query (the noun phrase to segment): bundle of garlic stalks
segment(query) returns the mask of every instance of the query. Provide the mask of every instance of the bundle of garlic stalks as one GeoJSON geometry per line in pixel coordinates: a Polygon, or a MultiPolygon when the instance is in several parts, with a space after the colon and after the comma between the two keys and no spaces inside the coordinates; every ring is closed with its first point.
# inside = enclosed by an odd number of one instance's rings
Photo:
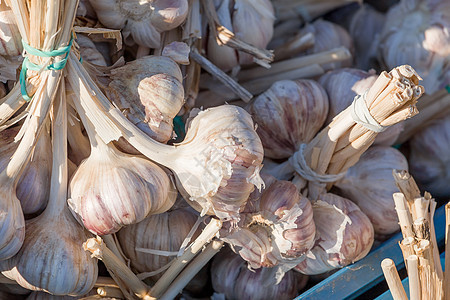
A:
{"type": "MultiPolygon", "coordinates": [[[[23,288],[58,295],[84,296],[97,286],[103,294],[129,299],[174,298],[226,243],[240,256],[235,271],[245,265],[258,270],[255,281],[265,284],[279,283],[283,286],[295,280],[305,282],[305,277],[292,272],[298,271],[306,275],[319,274],[361,259],[370,251],[374,238],[374,228],[368,216],[353,202],[330,190],[333,185],[348,193],[351,174],[344,177],[384,129],[417,114],[416,102],[423,92],[418,74],[408,65],[402,65],[380,75],[325,127],[329,104],[326,91],[314,80],[274,80],[317,76],[350,58],[350,49],[338,48],[276,62],[268,69],[274,55],[264,48],[272,37],[270,29],[259,36],[262,45],[253,46],[239,39],[254,37],[241,22],[250,13],[248,20],[267,22],[260,28],[274,28],[271,2],[235,1],[236,10],[232,15],[229,2],[195,1],[174,1],[175,9],[164,7],[165,0],[128,5],[108,0],[90,2],[101,22],[123,33],[126,45],[133,46],[136,61],[125,63],[119,60],[111,68],[90,64],[90,56],[80,57],[84,47],[76,43],[73,25],[78,1],[9,0],[9,4],[22,39],[25,56],[18,83],[0,103],[0,127],[8,144],[8,162],[1,173],[4,199],[0,206],[0,252],[0,272],[23,288]],[[206,110],[190,109],[202,84],[214,90],[218,85],[200,72],[199,65],[247,103],[256,94],[264,92],[244,108],[231,105],[220,105],[206,110]],[[51,180],[36,189],[47,202],[33,202],[28,211],[17,186],[28,168],[38,160],[52,162],[45,170],[51,169],[51,180]],[[174,118],[177,114],[185,115],[187,133],[182,142],[172,145],[167,144],[173,137],[174,118]],[[290,145],[281,151],[267,148],[267,136],[276,139],[285,134],[290,145]],[[279,166],[262,168],[264,153],[269,157],[288,160],[279,166]],[[98,277],[97,259],[102,260],[114,284],[98,277]],[[263,134],[266,116],[275,119],[267,135],[263,134]],[[258,112],[274,104],[279,106],[268,114],[258,112]],[[260,176],[260,169],[275,176],[260,176]],[[201,38],[209,44],[203,52],[201,38]],[[208,30],[202,32],[202,23],[208,23],[208,30]],[[156,237],[146,238],[153,229],[156,237]],[[178,26],[186,20],[183,31],[178,26]]],[[[109,30],[77,28],[77,32],[104,32],[109,30]]],[[[284,52],[285,58],[296,54],[303,47],[295,47],[293,52],[284,52]]],[[[379,235],[393,233],[377,227],[379,235]]],[[[317,28],[330,26],[319,21],[317,28]]]]}
{"type": "MultiPolygon", "coordinates": [[[[402,252],[407,270],[409,281],[409,291],[410,299],[446,299],[450,291],[447,282],[449,278],[448,268],[445,268],[445,275],[442,269],[434,227],[433,218],[437,203],[427,191],[422,197],[414,180],[409,173],[403,170],[394,170],[393,173],[395,180],[400,192],[392,194],[394,199],[402,233],[403,239],[399,244],[402,252]]],[[[405,291],[401,283],[399,275],[392,260],[387,258],[380,263],[390,290],[394,299],[408,299],[405,291]]],[[[450,204],[446,204],[446,227],[448,232],[450,221],[449,214],[450,204]]],[[[447,267],[449,262],[447,254],[450,249],[450,243],[446,237],[446,247],[445,245],[446,257],[445,263],[447,267]]]]}

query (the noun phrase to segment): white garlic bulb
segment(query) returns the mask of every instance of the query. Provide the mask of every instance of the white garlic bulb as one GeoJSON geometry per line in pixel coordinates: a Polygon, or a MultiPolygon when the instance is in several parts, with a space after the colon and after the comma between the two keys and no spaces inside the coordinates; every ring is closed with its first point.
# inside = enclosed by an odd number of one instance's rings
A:
{"type": "Polygon", "coordinates": [[[429,191],[435,197],[450,197],[450,192],[448,186],[450,175],[448,161],[450,161],[450,154],[448,150],[450,149],[450,117],[446,117],[432,122],[431,124],[415,134],[410,140],[410,154],[409,158],[410,172],[417,182],[421,190],[429,191]]]}
{"type": "Polygon", "coordinates": [[[278,276],[283,274],[304,259],[304,254],[314,246],[316,232],[311,204],[307,198],[300,195],[295,185],[288,181],[279,181],[266,176],[264,179],[266,184],[271,183],[261,194],[256,191],[250,196],[246,206],[241,213],[242,220],[235,226],[229,229],[229,224],[224,224],[220,233],[221,239],[230,244],[237,253],[247,262],[251,268],[270,267],[276,267],[278,276]]]}
{"type": "MultiPolygon", "coordinates": [[[[329,112],[327,117],[326,124],[331,123],[332,119],[349,106],[357,95],[363,95],[374,83],[378,77],[373,70],[366,72],[358,69],[346,68],[329,71],[320,77],[319,82],[324,88],[328,95],[330,106],[329,112]]],[[[404,127],[404,123],[400,122],[391,126],[386,130],[378,134],[374,142],[377,145],[392,145],[397,139],[404,127]]]]}
{"type": "Polygon", "coordinates": [[[83,295],[90,291],[96,282],[98,273],[97,260],[90,257],[90,255],[82,249],[81,244],[91,236],[74,219],[66,206],[67,190],[67,125],[65,101],[61,100],[59,107],[53,107],[56,115],[53,119],[52,133],[53,145],[53,160],[50,198],[45,211],[36,218],[26,221],[26,230],[24,242],[18,253],[9,259],[0,261],[0,270],[2,274],[28,289],[38,291],[44,291],[56,295],[83,295]]]}
{"type": "Polygon", "coordinates": [[[160,45],[160,36],[161,32],[167,31],[175,28],[182,24],[186,18],[188,11],[188,0],[174,0],[170,1],[162,0],[145,0],[141,1],[135,0],[89,0],[96,13],[100,22],[109,28],[117,29],[121,29],[127,44],[137,43],[138,45],[150,48],[158,48],[160,45]]]}
{"type": "Polygon", "coordinates": [[[165,143],[172,138],[173,132],[173,119],[178,113],[184,103],[183,76],[179,67],[172,59],[161,56],[147,56],[128,63],[124,66],[116,69],[111,70],[110,82],[106,90],[109,99],[117,104],[122,110],[126,110],[127,117],[140,129],[154,139],[160,142],[165,143]]]}
{"type": "Polygon", "coordinates": [[[400,228],[398,224],[398,218],[392,196],[398,189],[392,176],[392,169],[404,170],[408,170],[408,162],[401,152],[391,147],[379,146],[375,146],[369,148],[360,158],[358,162],[347,171],[345,176],[333,185],[339,188],[343,195],[357,204],[362,211],[366,214],[372,223],[377,238],[382,238],[398,231],[400,228]]]}
{"type": "MultiPolygon", "coordinates": [[[[176,257],[173,253],[177,253],[180,249],[184,240],[188,235],[198,218],[198,214],[190,207],[180,207],[163,213],[149,216],[140,222],[123,228],[116,234],[118,238],[124,253],[130,260],[131,266],[137,273],[151,272],[156,271],[166,265],[176,257]],[[154,250],[153,253],[145,252],[146,248],[148,250],[154,250]],[[161,252],[171,253],[166,255],[161,252]]],[[[191,241],[195,240],[201,230],[197,229],[195,233],[191,237],[191,241]]],[[[150,278],[154,280],[160,279],[162,272],[150,278]]]]}
{"type": "Polygon", "coordinates": [[[267,283],[267,278],[270,277],[273,270],[269,268],[262,268],[255,270],[251,270],[246,267],[246,263],[242,258],[228,250],[224,248],[214,259],[211,268],[211,275],[213,288],[216,293],[224,294],[225,298],[230,300],[235,299],[292,299],[296,297],[301,289],[307,284],[308,277],[292,271],[287,272],[281,281],[276,285],[267,283]]]}
{"type": "MultiPolygon", "coordinates": [[[[233,32],[237,38],[258,48],[264,49],[272,38],[274,21],[275,20],[273,8],[271,2],[267,0],[214,0],[218,18],[221,24],[229,30],[233,32]]],[[[207,40],[207,57],[218,67],[226,71],[230,70],[239,65],[251,64],[254,58],[250,55],[226,46],[219,46],[213,33],[209,33],[207,40]]]]}
{"type": "Polygon", "coordinates": [[[450,36],[448,32],[450,31],[450,3],[447,1],[438,1],[419,0],[415,1],[401,1],[387,12],[386,19],[380,38],[378,51],[380,60],[388,70],[393,67],[407,63],[413,67],[420,75],[423,79],[423,85],[427,94],[432,94],[449,83],[450,74],[450,36]]]}
{"type": "Polygon", "coordinates": [[[342,267],[359,260],[366,256],[370,250],[374,240],[374,232],[372,224],[368,218],[358,207],[358,206],[349,200],[333,194],[328,193],[320,195],[319,200],[313,202],[313,208],[314,220],[318,234],[316,242],[314,246],[306,256],[306,258],[294,269],[304,274],[309,275],[321,274],[336,268],[342,267]]]}
{"type": "Polygon", "coordinates": [[[285,80],[275,82],[268,90],[260,95],[252,102],[248,105],[247,110],[252,116],[257,126],[257,132],[261,139],[265,152],[266,157],[278,159],[281,158],[288,158],[299,149],[300,144],[310,142],[323,125],[328,112],[329,107],[327,94],[320,84],[312,80],[285,80]]]}
{"type": "MultiPolygon", "coordinates": [[[[352,53],[354,52],[354,48],[353,41],[347,30],[340,26],[331,22],[320,19],[308,24],[300,30],[300,34],[304,35],[311,32],[314,36],[314,46],[307,49],[303,54],[311,54],[325,51],[344,46],[346,48],[352,53]]],[[[351,58],[345,61],[329,63],[321,65],[324,69],[333,69],[341,67],[350,67],[353,63],[351,58]]]]}

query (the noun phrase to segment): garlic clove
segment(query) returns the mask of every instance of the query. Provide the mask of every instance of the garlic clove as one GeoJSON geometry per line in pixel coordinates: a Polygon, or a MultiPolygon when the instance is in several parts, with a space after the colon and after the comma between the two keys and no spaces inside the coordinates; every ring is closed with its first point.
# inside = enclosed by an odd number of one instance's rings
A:
{"type": "Polygon", "coordinates": [[[121,109],[128,111],[127,116],[137,126],[151,137],[160,142],[165,143],[172,137],[173,131],[173,119],[178,113],[184,103],[184,90],[182,84],[182,75],[179,66],[170,58],[158,56],[147,56],[128,63],[124,66],[111,71],[111,81],[107,89],[107,92],[111,100],[119,105],[121,109]]]}
{"type": "Polygon", "coordinates": [[[23,243],[25,235],[25,222],[21,206],[19,201],[15,196],[15,191],[12,189],[2,189],[0,192],[1,201],[0,202],[0,262],[11,257],[17,253],[21,247],[23,243]]]}
{"type": "Polygon", "coordinates": [[[89,0],[99,20],[103,24],[108,28],[117,29],[122,29],[125,25],[127,20],[126,15],[122,14],[122,10],[127,11],[130,5],[125,1],[121,4],[117,5],[118,1],[116,0],[89,0]]]}
{"type": "MultiPolygon", "coordinates": [[[[235,0],[234,9],[232,15],[234,33],[239,39],[248,43],[258,48],[265,49],[269,42],[273,38],[274,22],[275,20],[274,9],[271,2],[266,0],[261,1],[235,0]]],[[[238,52],[239,64],[242,65],[247,65],[254,62],[253,56],[242,52],[238,52]]]]}
{"type": "Polygon", "coordinates": [[[272,277],[273,270],[269,268],[262,268],[255,270],[251,270],[246,267],[246,262],[237,255],[224,248],[214,259],[211,268],[211,276],[213,288],[216,293],[224,294],[227,299],[291,299],[296,297],[301,289],[304,288],[307,282],[307,276],[301,275],[292,271],[286,273],[281,282],[276,285],[265,283],[268,277],[272,277]]]}
{"type": "Polygon", "coordinates": [[[150,17],[152,25],[160,32],[171,30],[181,25],[185,20],[187,16],[188,12],[188,0],[154,0],[152,2],[153,12],[150,17]]]}
{"type": "Polygon", "coordinates": [[[260,137],[264,147],[266,157],[273,158],[288,158],[299,149],[300,144],[310,142],[322,126],[325,120],[329,107],[327,94],[323,88],[316,82],[312,80],[298,80],[294,81],[286,80],[275,82],[268,90],[257,97],[253,102],[248,105],[247,110],[252,116],[257,126],[257,132],[260,137]]]}
{"type": "MultiPolygon", "coordinates": [[[[353,40],[347,30],[340,26],[331,22],[319,19],[307,25],[300,30],[300,34],[304,35],[311,32],[314,36],[314,46],[307,49],[303,54],[310,54],[317,53],[344,46],[352,53],[354,52],[354,47],[353,40]]],[[[324,64],[321,65],[325,70],[334,69],[341,67],[350,67],[352,64],[352,58],[344,61],[324,64]]]]}
{"type": "MultiPolygon", "coordinates": [[[[208,35],[207,42],[207,55],[208,59],[221,69],[225,71],[228,71],[239,65],[239,63],[237,55],[236,50],[230,47],[226,46],[221,46],[217,43],[215,35],[211,33],[208,35]]],[[[217,15],[220,23],[229,30],[233,31],[232,19],[229,11],[231,4],[231,0],[215,0],[214,2],[216,7],[217,15]]]]}
{"type": "Polygon", "coordinates": [[[450,146],[450,118],[446,117],[441,119],[433,121],[431,124],[415,134],[410,140],[410,153],[409,158],[410,172],[417,182],[421,190],[429,191],[434,197],[449,197],[450,193],[448,188],[448,184],[450,177],[448,162],[450,158],[448,150],[450,146]]]}
{"type": "Polygon", "coordinates": [[[131,44],[131,40],[126,37],[131,36],[133,41],[139,45],[144,46],[150,48],[159,48],[161,41],[161,36],[159,32],[150,24],[149,20],[140,21],[136,21],[128,20],[127,26],[123,29],[123,33],[125,38],[125,43],[131,44]]]}
{"type": "Polygon", "coordinates": [[[313,202],[314,221],[317,229],[318,234],[316,242],[314,246],[306,256],[305,260],[295,267],[295,270],[307,275],[311,275],[320,274],[336,268],[342,267],[361,259],[369,253],[374,240],[374,233],[372,224],[366,215],[351,201],[333,194],[328,193],[320,195],[319,200],[313,202]]]}
{"type": "MultiPolygon", "coordinates": [[[[118,238],[124,253],[130,260],[131,266],[135,272],[139,273],[154,272],[170,263],[177,256],[169,253],[177,253],[185,239],[196,222],[198,218],[197,214],[191,207],[181,207],[162,213],[149,216],[140,222],[123,228],[116,234],[118,238]],[[163,253],[157,254],[156,251],[167,252],[167,256],[163,253]],[[147,250],[154,250],[153,253],[144,252],[147,250]]],[[[191,237],[191,241],[195,240],[201,230],[197,229],[191,237]]],[[[152,281],[160,278],[163,272],[151,277],[152,281]]]]}
{"type": "Polygon", "coordinates": [[[382,238],[399,231],[398,218],[395,209],[395,205],[392,196],[398,189],[392,177],[392,169],[404,170],[408,170],[408,162],[401,152],[391,147],[379,146],[375,146],[369,148],[361,157],[359,161],[347,171],[346,175],[342,179],[335,183],[345,197],[356,203],[359,207],[368,217],[372,223],[377,238],[382,238]]]}

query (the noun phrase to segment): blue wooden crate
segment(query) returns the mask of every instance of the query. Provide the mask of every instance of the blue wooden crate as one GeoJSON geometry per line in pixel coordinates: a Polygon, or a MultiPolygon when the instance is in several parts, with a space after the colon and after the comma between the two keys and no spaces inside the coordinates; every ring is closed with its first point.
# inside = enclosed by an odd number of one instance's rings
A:
{"type": "MultiPolygon", "coordinates": [[[[384,276],[381,267],[381,261],[385,258],[391,258],[394,262],[398,270],[403,269],[404,265],[403,256],[400,248],[398,244],[402,239],[402,234],[400,232],[393,237],[385,242],[380,246],[372,251],[363,259],[338,271],[297,297],[296,300],[305,299],[316,299],[320,300],[327,299],[353,299],[363,294],[384,280],[384,276]]],[[[445,205],[436,210],[434,220],[437,242],[439,246],[443,245],[445,241],[445,205]]]]}

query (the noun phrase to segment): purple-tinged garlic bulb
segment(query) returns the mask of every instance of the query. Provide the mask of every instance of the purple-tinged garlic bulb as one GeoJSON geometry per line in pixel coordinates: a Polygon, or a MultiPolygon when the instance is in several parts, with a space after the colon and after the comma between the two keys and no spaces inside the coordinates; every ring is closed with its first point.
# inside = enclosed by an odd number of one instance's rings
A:
{"type": "Polygon", "coordinates": [[[435,197],[450,197],[449,185],[450,175],[450,168],[448,163],[450,160],[450,116],[445,118],[433,121],[431,124],[415,134],[410,140],[410,154],[409,158],[410,172],[417,182],[421,190],[429,191],[435,197]]]}
{"type": "Polygon", "coordinates": [[[150,48],[158,48],[160,45],[161,33],[175,28],[182,24],[186,18],[188,11],[188,0],[90,0],[90,3],[94,9],[100,22],[109,28],[117,29],[121,29],[126,43],[131,45],[134,41],[138,45],[150,48]]]}
{"type": "MultiPolygon", "coordinates": [[[[347,31],[342,27],[331,22],[319,19],[303,27],[299,33],[303,35],[309,33],[313,33],[315,42],[313,47],[307,49],[303,54],[313,54],[329,50],[340,47],[346,47],[352,54],[354,50],[353,40],[347,31]]],[[[350,67],[352,64],[352,59],[350,59],[340,62],[327,63],[321,66],[325,69],[333,69],[341,67],[350,67]]]]}
{"type": "MultiPolygon", "coordinates": [[[[325,123],[328,124],[332,121],[332,119],[349,106],[357,95],[363,95],[374,83],[378,77],[373,70],[366,72],[358,69],[346,68],[331,71],[320,77],[319,82],[327,92],[330,107],[327,119],[325,123]]],[[[404,127],[404,123],[400,122],[390,127],[385,131],[378,134],[375,140],[374,144],[391,146],[397,139],[404,127]]]]}
{"type": "Polygon", "coordinates": [[[314,201],[312,205],[313,209],[314,220],[317,230],[317,239],[315,245],[306,256],[306,258],[294,269],[306,275],[314,275],[323,273],[333,269],[343,267],[359,260],[366,256],[370,250],[374,240],[374,232],[373,227],[369,219],[358,207],[358,206],[349,200],[333,194],[328,193],[320,195],[319,200],[314,201]]]}
{"type": "Polygon", "coordinates": [[[262,268],[254,270],[248,269],[246,262],[239,256],[224,248],[214,259],[211,268],[211,275],[213,288],[216,293],[223,294],[225,298],[230,300],[237,299],[250,299],[254,300],[261,299],[294,299],[306,285],[308,277],[293,271],[287,272],[281,281],[276,285],[268,282],[274,270],[269,268],[262,268]]]}
{"type": "MultiPolygon", "coordinates": [[[[118,238],[123,251],[126,257],[130,259],[132,269],[138,273],[147,273],[157,271],[170,263],[176,256],[183,242],[198,219],[198,214],[190,207],[181,207],[162,213],[149,216],[140,222],[123,228],[116,234],[118,238]]],[[[195,240],[201,230],[197,229],[195,233],[191,236],[191,241],[195,240]]],[[[163,272],[163,271],[150,277],[155,280],[160,278],[163,272]]]]}
{"type": "Polygon", "coordinates": [[[165,143],[171,139],[173,135],[173,119],[178,113],[184,103],[184,91],[182,83],[183,79],[181,71],[179,67],[172,59],[161,56],[147,56],[128,63],[122,67],[112,70],[110,77],[111,81],[107,89],[108,97],[122,109],[126,111],[127,116],[137,127],[157,141],[165,143]]]}
{"type": "Polygon", "coordinates": [[[386,19],[380,38],[378,51],[381,62],[387,69],[407,63],[413,67],[420,75],[423,79],[423,85],[427,94],[432,94],[450,82],[450,1],[437,1],[419,0],[417,1],[401,1],[387,12],[386,19]]]}
{"type": "Polygon", "coordinates": [[[121,227],[139,222],[150,214],[158,214],[166,211],[174,204],[177,193],[166,172],[156,164],[144,158],[123,153],[118,150],[111,144],[105,144],[97,134],[92,124],[87,119],[82,112],[80,115],[91,142],[91,152],[89,157],[81,163],[71,179],[69,187],[69,207],[76,218],[90,231],[98,235],[104,235],[117,232],[121,227]]]}
{"type": "Polygon", "coordinates": [[[268,90],[257,97],[247,108],[253,119],[257,125],[257,132],[262,141],[266,157],[278,159],[283,158],[287,158],[294,154],[299,148],[300,144],[310,142],[323,125],[328,112],[328,98],[324,89],[316,82],[312,80],[282,80],[274,83],[268,90]]]}
{"type": "MultiPolygon", "coordinates": [[[[237,38],[258,48],[265,49],[272,37],[273,33],[273,27],[275,18],[272,3],[268,0],[214,0],[215,5],[220,23],[229,30],[233,32],[237,38]]],[[[252,64],[254,58],[250,55],[226,46],[219,46],[213,33],[209,33],[207,40],[207,57],[217,66],[225,71],[230,70],[240,65],[252,64]]]]}
{"type": "Polygon", "coordinates": [[[78,224],[69,211],[66,204],[68,175],[67,170],[67,130],[66,105],[63,97],[56,97],[61,103],[55,100],[56,104],[53,109],[54,114],[52,128],[52,141],[53,157],[50,194],[48,204],[44,212],[37,217],[26,221],[25,238],[19,252],[9,259],[0,261],[0,270],[4,276],[16,281],[20,285],[25,288],[36,291],[44,291],[56,295],[68,295],[79,296],[84,295],[92,289],[97,279],[98,271],[97,260],[90,257],[90,255],[82,249],[81,244],[91,236],[87,231],[78,224]]]}
{"type": "Polygon", "coordinates": [[[358,205],[361,210],[366,214],[372,223],[377,238],[382,238],[398,231],[400,228],[398,224],[398,218],[392,196],[398,189],[392,176],[392,169],[404,170],[408,170],[408,162],[401,152],[391,147],[379,146],[375,146],[369,148],[360,158],[358,162],[347,171],[345,176],[333,185],[339,188],[343,195],[358,205]]]}
{"type": "Polygon", "coordinates": [[[288,181],[279,181],[269,177],[264,177],[266,184],[273,183],[261,193],[255,191],[250,197],[246,206],[241,213],[242,220],[233,228],[229,228],[228,224],[224,224],[224,228],[221,232],[221,239],[230,244],[233,248],[244,260],[248,261],[250,267],[256,269],[262,267],[274,267],[278,270],[276,275],[281,275],[296,265],[305,258],[305,254],[311,249],[314,244],[316,232],[311,204],[307,198],[300,195],[295,185],[288,181]]]}

